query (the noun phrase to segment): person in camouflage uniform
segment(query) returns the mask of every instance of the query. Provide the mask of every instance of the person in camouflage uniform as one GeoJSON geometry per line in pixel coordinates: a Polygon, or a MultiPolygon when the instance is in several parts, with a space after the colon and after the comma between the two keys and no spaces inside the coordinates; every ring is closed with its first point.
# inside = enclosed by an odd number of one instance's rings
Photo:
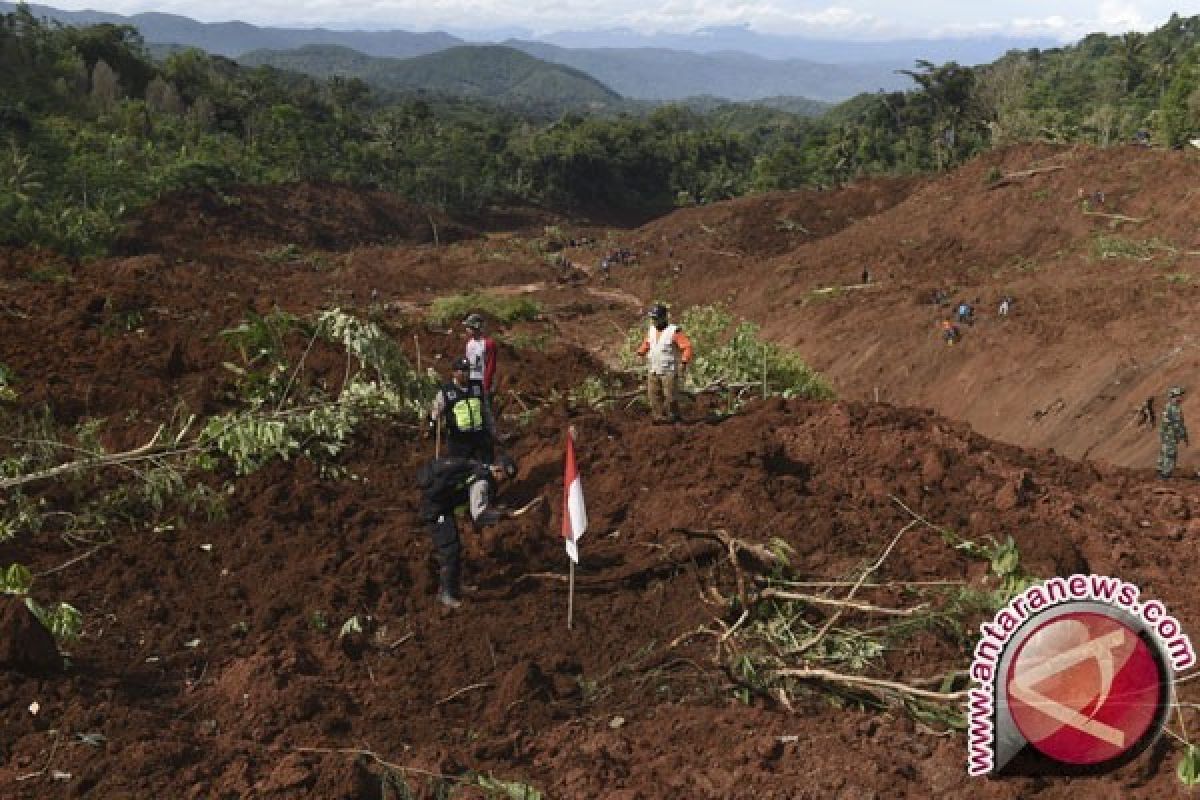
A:
{"type": "Polygon", "coordinates": [[[1170,478],[1175,466],[1179,441],[1182,441],[1185,445],[1189,443],[1188,434],[1180,405],[1180,399],[1184,392],[1180,386],[1170,387],[1167,394],[1168,400],[1163,412],[1160,430],[1160,440],[1161,446],[1158,464],[1158,476],[1161,480],[1170,478]]]}

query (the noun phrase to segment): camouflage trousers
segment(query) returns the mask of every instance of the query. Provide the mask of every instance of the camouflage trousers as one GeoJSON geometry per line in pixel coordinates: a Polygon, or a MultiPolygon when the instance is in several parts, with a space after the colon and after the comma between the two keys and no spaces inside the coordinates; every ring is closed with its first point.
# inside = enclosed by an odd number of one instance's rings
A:
{"type": "Polygon", "coordinates": [[[1176,440],[1172,439],[1162,438],[1161,443],[1160,454],[1157,466],[1158,475],[1162,478],[1169,478],[1175,468],[1178,449],[1178,444],[1176,440]]]}

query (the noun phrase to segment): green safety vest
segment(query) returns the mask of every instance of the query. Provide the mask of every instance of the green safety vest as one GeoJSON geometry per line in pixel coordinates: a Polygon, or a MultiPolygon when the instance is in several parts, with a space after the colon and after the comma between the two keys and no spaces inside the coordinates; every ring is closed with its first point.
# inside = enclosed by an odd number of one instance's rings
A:
{"type": "Polygon", "coordinates": [[[452,433],[476,433],[485,430],[483,407],[482,388],[474,384],[464,388],[451,384],[443,388],[445,414],[452,433]]]}

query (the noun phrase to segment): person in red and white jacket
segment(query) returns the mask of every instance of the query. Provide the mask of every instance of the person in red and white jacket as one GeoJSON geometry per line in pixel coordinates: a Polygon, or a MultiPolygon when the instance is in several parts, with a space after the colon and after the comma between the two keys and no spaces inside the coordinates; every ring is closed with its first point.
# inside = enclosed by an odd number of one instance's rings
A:
{"type": "Polygon", "coordinates": [[[494,339],[483,335],[483,317],[476,313],[472,313],[464,319],[463,323],[469,333],[465,348],[465,356],[470,365],[469,381],[481,386],[490,406],[494,403],[494,396],[497,386],[496,370],[497,354],[497,347],[494,339]]]}

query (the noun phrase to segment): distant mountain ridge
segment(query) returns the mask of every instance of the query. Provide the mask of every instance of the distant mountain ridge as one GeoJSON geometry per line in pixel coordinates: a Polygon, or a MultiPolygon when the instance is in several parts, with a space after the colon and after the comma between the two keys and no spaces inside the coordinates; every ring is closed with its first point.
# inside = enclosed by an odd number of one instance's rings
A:
{"type": "Polygon", "coordinates": [[[883,41],[828,40],[758,33],[742,26],[720,26],[701,29],[687,34],[658,33],[644,34],[625,28],[584,31],[562,31],[541,36],[510,34],[503,38],[529,39],[569,49],[613,48],[626,49],[657,48],[708,54],[735,52],[749,53],[768,60],[788,60],[797,59],[837,65],[899,62],[910,68],[917,58],[939,63],[954,61],[966,65],[990,63],[1012,50],[1060,48],[1063,44],[1049,37],[1010,37],[1002,36],[914,39],[883,41]]]}
{"type": "Polygon", "coordinates": [[[652,101],[670,101],[703,94],[714,95],[740,103],[781,96],[801,97],[832,103],[865,91],[908,89],[914,87],[911,78],[896,71],[913,66],[907,63],[882,64],[834,65],[801,60],[775,61],[740,52],[706,54],[664,49],[568,49],[540,42],[509,40],[506,44],[546,61],[567,65],[583,71],[625,96],[652,101]]]}
{"type": "MultiPolygon", "coordinates": [[[[105,23],[136,26],[147,43],[193,46],[214,54],[232,57],[257,49],[287,50],[311,44],[339,45],[373,56],[403,58],[424,55],[468,43],[462,39],[442,32],[414,33],[400,30],[378,31],[341,31],[318,28],[312,29],[268,28],[237,21],[216,23],[203,23],[184,16],[153,12],[125,16],[113,13],[90,11],[66,11],[29,3],[29,8],[36,17],[45,17],[70,25],[81,26],[105,23]]],[[[11,13],[17,6],[12,3],[0,1],[0,13],[11,13]]]]}
{"type": "Polygon", "coordinates": [[[613,106],[623,100],[619,94],[587,74],[565,65],[549,63],[512,48],[495,45],[463,45],[416,57],[403,59],[368,56],[352,49],[334,45],[309,45],[284,51],[256,50],[238,57],[238,62],[249,66],[266,65],[322,77],[337,75],[357,77],[381,89],[398,92],[425,90],[484,100],[500,105],[558,111],[586,107],[595,109],[613,106]]]}
{"type": "MultiPolygon", "coordinates": [[[[896,71],[911,68],[918,57],[940,62],[961,54],[960,63],[970,63],[969,53],[987,51],[994,57],[1001,50],[1049,43],[1041,39],[929,40],[898,42],[834,42],[758,34],[743,27],[709,28],[689,35],[667,34],[644,35],[622,29],[588,32],[566,32],[534,39],[511,39],[502,43],[541,60],[580,70],[628,99],[656,102],[673,102],[700,95],[719,96],[735,102],[750,102],[771,97],[798,97],[833,104],[860,93],[913,88],[912,80],[896,71]],[[604,47],[612,42],[645,43],[659,46],[604,47]]],[[[242,22],[204,23],[173,14],[146,13],[130,16],[94,11],[64,11],[41,5],[29,5],[32,13],[71,25],[107,23],[136,25],[148,44],[192,46],[233,59],[255,51],[275,51],[273,63],[305,61],[313,53],[287,58],[277,53],[313,45],[331,45],[382,58],[417,58],[472,43],[445,32],[355,31],[261,27],[242,22]]],[[[0,0],[0,12],[12,12],[16,5],[0,0]]]]}

